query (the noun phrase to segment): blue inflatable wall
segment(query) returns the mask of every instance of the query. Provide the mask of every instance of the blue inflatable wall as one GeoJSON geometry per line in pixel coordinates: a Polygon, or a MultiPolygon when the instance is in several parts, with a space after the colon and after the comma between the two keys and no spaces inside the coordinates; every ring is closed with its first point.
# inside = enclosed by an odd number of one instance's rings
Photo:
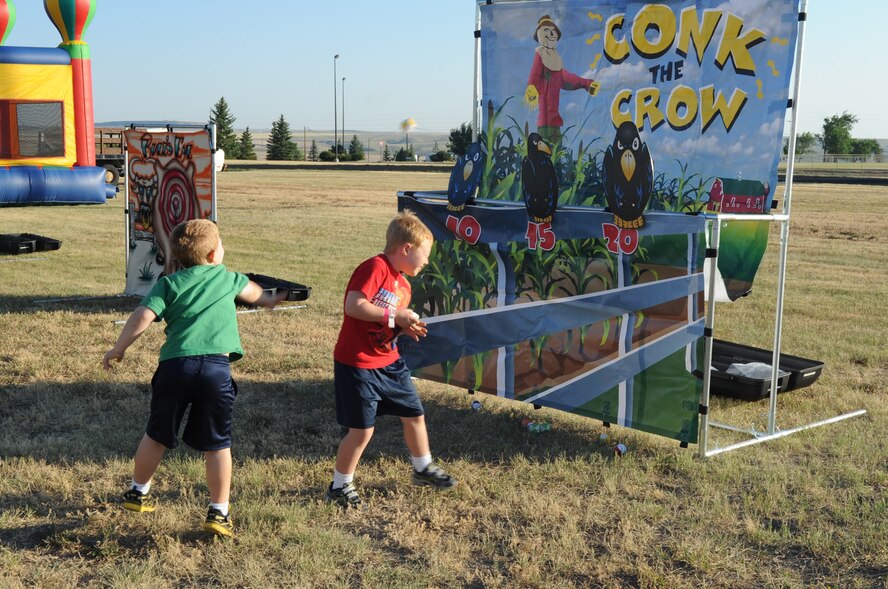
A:
{"type": "Polygon", "coordinates": [[[46,168],[24,166],[0,168],[0,206],[19,206],[49,204],[75,205],[84,204],[104,204],[107,198],[115,197],[117,188],[105,182],[105,169],[98,167],[46,168]]]}

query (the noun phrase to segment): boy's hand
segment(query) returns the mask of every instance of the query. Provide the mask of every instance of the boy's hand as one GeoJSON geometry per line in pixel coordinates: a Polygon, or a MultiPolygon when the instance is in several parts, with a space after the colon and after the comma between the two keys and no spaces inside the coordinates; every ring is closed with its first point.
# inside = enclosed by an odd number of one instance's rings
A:
{"type": "Polygon", "coordinates": [[[266,308],[272,309],[278,304],[287,298],[289,292],[285,289],[279,289],[275,291],[274,295],[268,296],[264,296],[260,299],[259,303],[266,308]]]}
{"type": "Polygon", "coordinates": [[[103,367],[106,371],[110,371],[112,367],[111,362],[112,360],[116,360],[118,363],[122,361],[124,357],[125,353],[124,351],[119,351],[115,348],[113,348],[105,353],[102,362],[103,367]]]}
{"type": "Polygon", "coordinates": [[[405,308],[396,310],[395,319],[396,324],[402,328],[405,334],[418,341],[420,337],[425,337],[427,333],[427,327],[425,322],[421,321],[420,316],[410,309],[405,308]]]}

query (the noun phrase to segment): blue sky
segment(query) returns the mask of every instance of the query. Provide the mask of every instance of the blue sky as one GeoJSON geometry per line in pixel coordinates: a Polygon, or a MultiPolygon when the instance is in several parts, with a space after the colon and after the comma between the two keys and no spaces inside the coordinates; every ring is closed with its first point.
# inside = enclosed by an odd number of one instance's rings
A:
{"type": "MultiPolygon", "coordinates": [[[[224,95],[237,119],[236,128],[266,129],[283,113],[291,128],[333,129],[334,53],[341,55],[335,64],[339,124],[342,116],[342,80],[345,76],[345,120],[348,131],[397,131],[403,118],[415,118],[418,131],[446,131],[472,118],[474,0],[334,0],[320,3],[301,0],[150,0],[99,0],[96,15],[85,37],[91,47],[96,121],[173,120],[203,122],[219,97],[224,95]]],[[[810,0],[805,42],[798,130],[820,132],[824,118],[847,110],[860,118],[852,133],[857,137],[888,138],[888,110],[885,106],[886,88],[875,47],[885,34],[882,26],[888,17],[886,0],[810,0]]],[[[5,44],[19,46],[56,46],[61,40],[38,0],[16,0],[17,24],[5,44]]]]}

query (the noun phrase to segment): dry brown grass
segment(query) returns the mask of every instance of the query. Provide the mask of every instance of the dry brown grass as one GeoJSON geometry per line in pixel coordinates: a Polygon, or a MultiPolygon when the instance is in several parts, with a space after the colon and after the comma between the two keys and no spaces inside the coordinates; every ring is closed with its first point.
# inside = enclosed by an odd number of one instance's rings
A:
{"type": "MultiPolygon", "coordinates": [[[[357,475],[370,506],[360,513],[340,512],[319,500],[330,475],[339,429],[333,418],[330,355],[340,320],[342,289],[355,264],[378,251],[399,189],[442,189],[447,174],[265,170],[223,173],[219,177],[220,222],[228,267],[300,281],[314,287],[306,309],[242,315],[240,325],[247,356],[234,367],[241,391],[235,414],[233,514],[240,533],[236,542],[210,542],[195,531],[208,499],[200,455],[183,448],[169,454],[155,478],[161,509],[146,517],[122,512],[117,499],[131,475],[131,456],[147,417],[148,388],[163,330],[155,326],[131,349],[124,364],[110,377],[101,371],[100,360],[135,301],[129,298],[35,304],[39,298],[118,294],[124,286],[122,202],[100,207],[0,209],[2,232],[27,231],[63,239],[63,248],[31,263],[0,255],[0,586],[5,587],[679,587],[885,587],[887,571],[888,449],[883,433],[888,425],[888,360],[884,334],[888,328],[888,218],[885,188],[802,184],[795,186],[783,343],[785,352],[826,361],[825,372],[815,386],[780,396],[779,426],[786,428],[863,407],[868,415],[703,461],[667,440],[615,427],[610,433],[631,449],[621,461],[598,439],[604,428],[597,422],[544,409],[555,430],[536,437],[519,428],[522,417],[535,415],[530,406],[483,396],[484,410],[472,413],[464,392],[421,381],[434,452],[461,481],[452,494],[437,494],[409,486],[406,454],[396,421],[384,418],[357,475]]],[[[776,247],[771,246],[752,296],[733,305],[718,307],[716,336],[763,347],[771,346],[776,247]]],[[[767,404],[714,400],[712,413],[722,422],[762,426],[767,404]]]]}

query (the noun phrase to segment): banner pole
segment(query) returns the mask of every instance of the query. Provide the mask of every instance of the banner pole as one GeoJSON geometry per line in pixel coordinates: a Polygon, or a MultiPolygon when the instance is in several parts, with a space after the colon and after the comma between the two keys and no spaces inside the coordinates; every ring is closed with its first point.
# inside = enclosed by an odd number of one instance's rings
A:
{"type": "Polygon", "coordinates": [[[473,92],[472,125],[472,142],[477,142],[479,137],[481,107],[479,101],[480,73],[480,41],[481,19],[480,6],[476,1],[475,31],[474,29],[474,69],[473,92]]]}
{"type": "Polygon", "coordinates": [[[784,194],[783,211],[785,218],[781,223],[780,251],[779,256],[775,326],[772,361],[771,389],[769,401],[768,424],[768,434],[774,434],[776,429],[776,413],[779,367],[785,288],[787,254],[788,252],[789,224],[796,143],[796,137],[798,121],[798,109],[807,13],[808,0],[802,0],[799,15],[799,29],[796,53],[796,68],[791,113],[791,120],[784,194]]]}
{"type": "Polygon", "coordinates": [[[700,407],[700,431],[698,443],[699,458],[705,458],[707,454],[709,417],[711,369],[713,344],[713,333],[715,309],[715,297],[717,274],[718,251],[720,240],[720,232],[721,220],[717,217],[709,220],[711,231],[711,242],[706,254],[707,261],[711,262],[711,270],[708,278],[704,340],[705,344],[703,371],[702,393],[700,407]]]}

